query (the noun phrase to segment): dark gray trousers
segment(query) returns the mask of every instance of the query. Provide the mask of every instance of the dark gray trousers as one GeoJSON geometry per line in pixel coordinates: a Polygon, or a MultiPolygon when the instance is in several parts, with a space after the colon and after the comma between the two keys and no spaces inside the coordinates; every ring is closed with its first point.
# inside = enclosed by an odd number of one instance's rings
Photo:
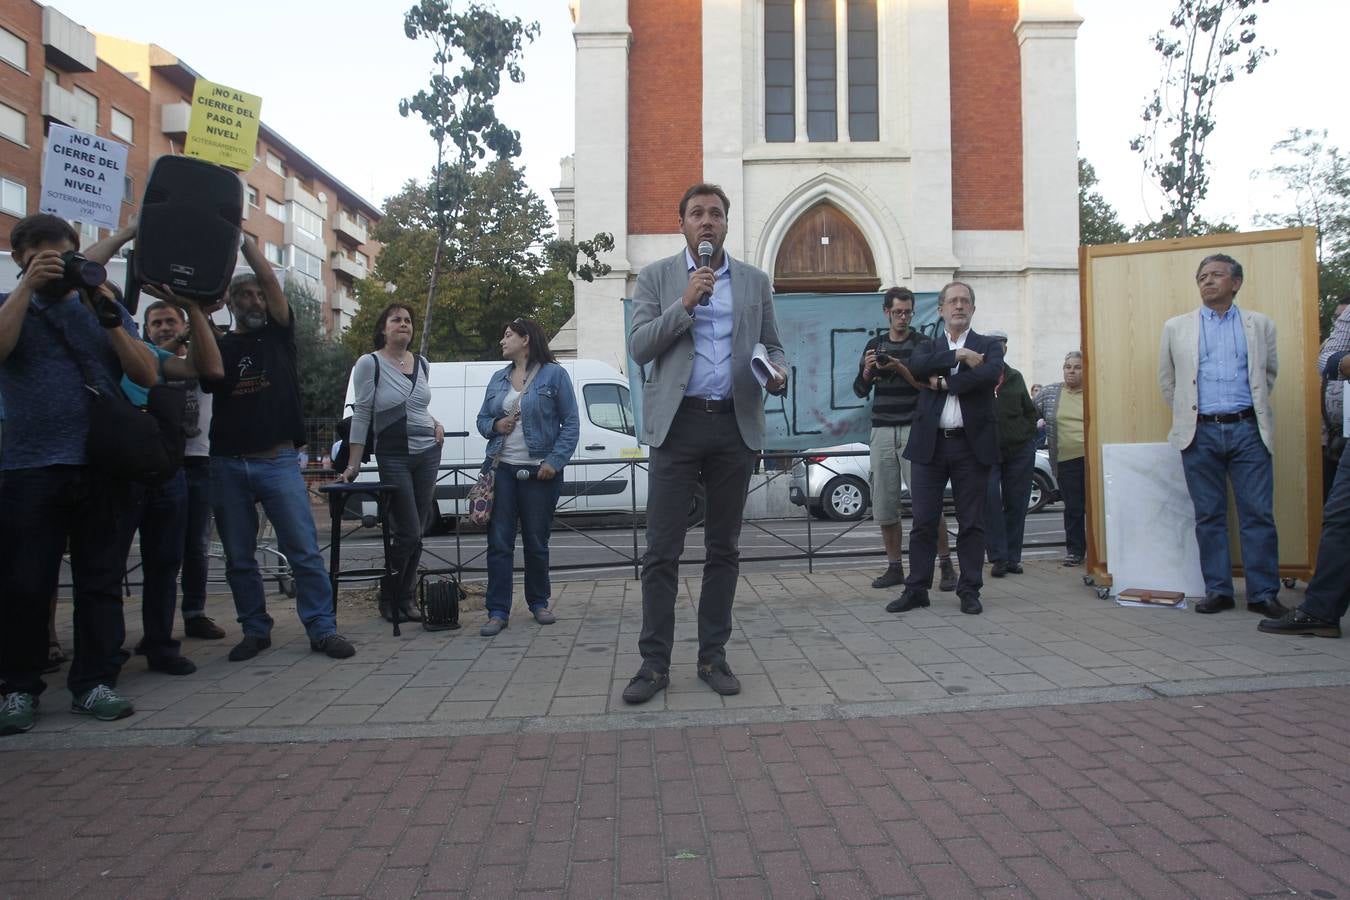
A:
{"type": "Polygon", "coordinates": [[[743,442],[734,413],[711,413],[683,408],[678,411],[664,445],[650,449],[647,515],[647,548],[642,567],[643,623],[638,645],[645,667],[662,673],[669,670],[674,634],[679,560],[684,548],[690,503],[701,479],[706,492],[705,561],[698,607],[699,664],[716,664],[724,661],[739,570],[739,540],[746,495],[756,453],[743,442]]]}

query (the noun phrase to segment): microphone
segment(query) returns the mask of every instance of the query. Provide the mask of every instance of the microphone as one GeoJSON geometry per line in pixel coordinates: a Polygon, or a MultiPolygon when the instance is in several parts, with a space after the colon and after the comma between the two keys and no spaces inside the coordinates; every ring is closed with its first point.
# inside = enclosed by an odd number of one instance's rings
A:
{"type": "MultiPolygon", "coordinates": [[[[698,246],[699,263],[701,267],[709,267],[714,252],[714,248],[711,242],[704,240],[698,246]]],[[[699,301],[699,305],[706,306],[710,304],[711,294],[705,294],[699,301]]]]}

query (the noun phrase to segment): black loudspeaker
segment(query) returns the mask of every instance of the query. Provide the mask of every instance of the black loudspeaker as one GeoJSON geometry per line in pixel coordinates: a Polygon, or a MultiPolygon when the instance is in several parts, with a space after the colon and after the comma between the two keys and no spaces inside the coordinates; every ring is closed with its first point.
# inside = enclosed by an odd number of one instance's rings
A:
{"type": "Polygon", "coordinates": [[[198,300],[215,300],[225,293],[236,266],[243,204],[243,186],[239,177],[228,169],[190,157],[165,155],[155,161],[143,196],[131,269],[138,284],[168,284],[178,296],[198,300]]]}

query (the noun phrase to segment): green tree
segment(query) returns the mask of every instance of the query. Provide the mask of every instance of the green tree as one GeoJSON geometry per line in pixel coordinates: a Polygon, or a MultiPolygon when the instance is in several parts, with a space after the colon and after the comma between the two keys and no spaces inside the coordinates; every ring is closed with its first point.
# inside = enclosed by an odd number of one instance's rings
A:
{"type": "MultiPolygon", "coordinates": [[[[520,64],[524,42],[533,40],[540,28],[536,22],[526,25],[518,18],[503,18],[490,8],[471,1],[456,10],[448,0],[422,0],[404,15],[404,34],[411,40],[427,39],[432,42],[434,71],[427,88],[400,102],[399,111],[405,117],[415,114],[424,120],[437,147],[437,160],[430,186],[436,236],[426,290],[421,350],[426,355],[430,336],[437,324],[432,319],[433,299],[437,294],[442,258],[466,202],[477,163],[490,152],[501,161],[520,155],[519,134],[498,120],[493,102],[500,91],[502,72],[518,84],[524,77],[520,64]],[[455,148],[451,161],[446,160],[446,141],[455,148]]],[[[447,261],[451,271],[460,271],[462,261],[452,255],[447,261]]]]}
{"type": "Polygon", "coordinates": [[[1121,243],[1129,240],[1129,231],[1121,222],[1115,210],[1099,192],[1093,190],[1099,181],[1094,168],[1086,159],[1079,157],[1078,164],[1080,243],[1087,245],[1121,243]]]}
{"type": "MultiPolygon", "coordinates": [[[[573,313],[573,288],[567,261],[576,262],[579,252],[573,244],[552,240],[552,222],[544,202],[526,185],[522,172],[509,161],[498,159],[470,177],[465,204],[445,242],[446,254],[460,261],[456,269],[445,271],[437,283],[430,329],[419,321],[427,354],[432,360],[497,358],[501,328],[518,315],[537,319],[547,333],[555,333],[573,313]]],[[[372,237],[384,244],[371,277],[356,286],[360,308],[343,340],[352,352],[367,352],[379,311],[395,300],[418,308],[437,246],[436,211],[431,204],[435,192],[412,180],[398,194],[386,200],[384,216],[374,229],[372,237]]],[[[592,263],[596,248],[588,250],[592,263]]]]}
{"type": "Polygon", "coordinates": [[[305,418],[342,418],[348,374],[355,357],[342,343],[327,338],[324,333],[321,304],[306,286],[288,279],[284,289],[294,315],[299,385],[305,418]]]}
{"type": "Polygon", "coordinates": [[[1233,82],[1240,70],[1250,74],[1271,51],[1255,43],[1256,5],[1270,0],[1177,0],[1167,28],[1155,33],[1153,46],[1164,62],[1159,86],[1143,110],[1144,129],[1131,143],[1131,148],[1143,155],[1145,168],[1165,195],[1168,208],[1151,233],[1170,237],[1200,234],[1206,224],[1197,216],[1197,206],[1206,197],[1209,181],[1205,144],[1215,126],[1214,103],[1222,85],[1233,82]]]}
{"type": "Polygon", "coordinates": [[[1350,163],[1337,147],[1327,143],[1327,130],[1294,129],[1272,146],[1272,157],[1278,161],[1264,173],[1282,184],[1281,200],[1287,205],[1285,211],[1257,216],[1258,223],[1280,227],[1314,227],[1317,231],[1317,259],[1319,270],[1319,293],[1322,333],[1329,331],[1333,309],[1338,300],[1350,293],[1350,163]]]}

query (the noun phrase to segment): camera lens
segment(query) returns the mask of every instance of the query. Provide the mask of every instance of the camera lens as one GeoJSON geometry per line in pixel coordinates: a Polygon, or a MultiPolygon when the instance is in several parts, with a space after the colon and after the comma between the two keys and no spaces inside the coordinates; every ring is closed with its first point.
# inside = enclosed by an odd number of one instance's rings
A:
{"type": "Polygon", "coordinates": [[[64,266],[63,280],[67,286],[77,288],[95,288],[103,284],[107,278],[107,273],[104,266],[91,260],[76,251],[70,251],[62,255],[64,266]]]}

